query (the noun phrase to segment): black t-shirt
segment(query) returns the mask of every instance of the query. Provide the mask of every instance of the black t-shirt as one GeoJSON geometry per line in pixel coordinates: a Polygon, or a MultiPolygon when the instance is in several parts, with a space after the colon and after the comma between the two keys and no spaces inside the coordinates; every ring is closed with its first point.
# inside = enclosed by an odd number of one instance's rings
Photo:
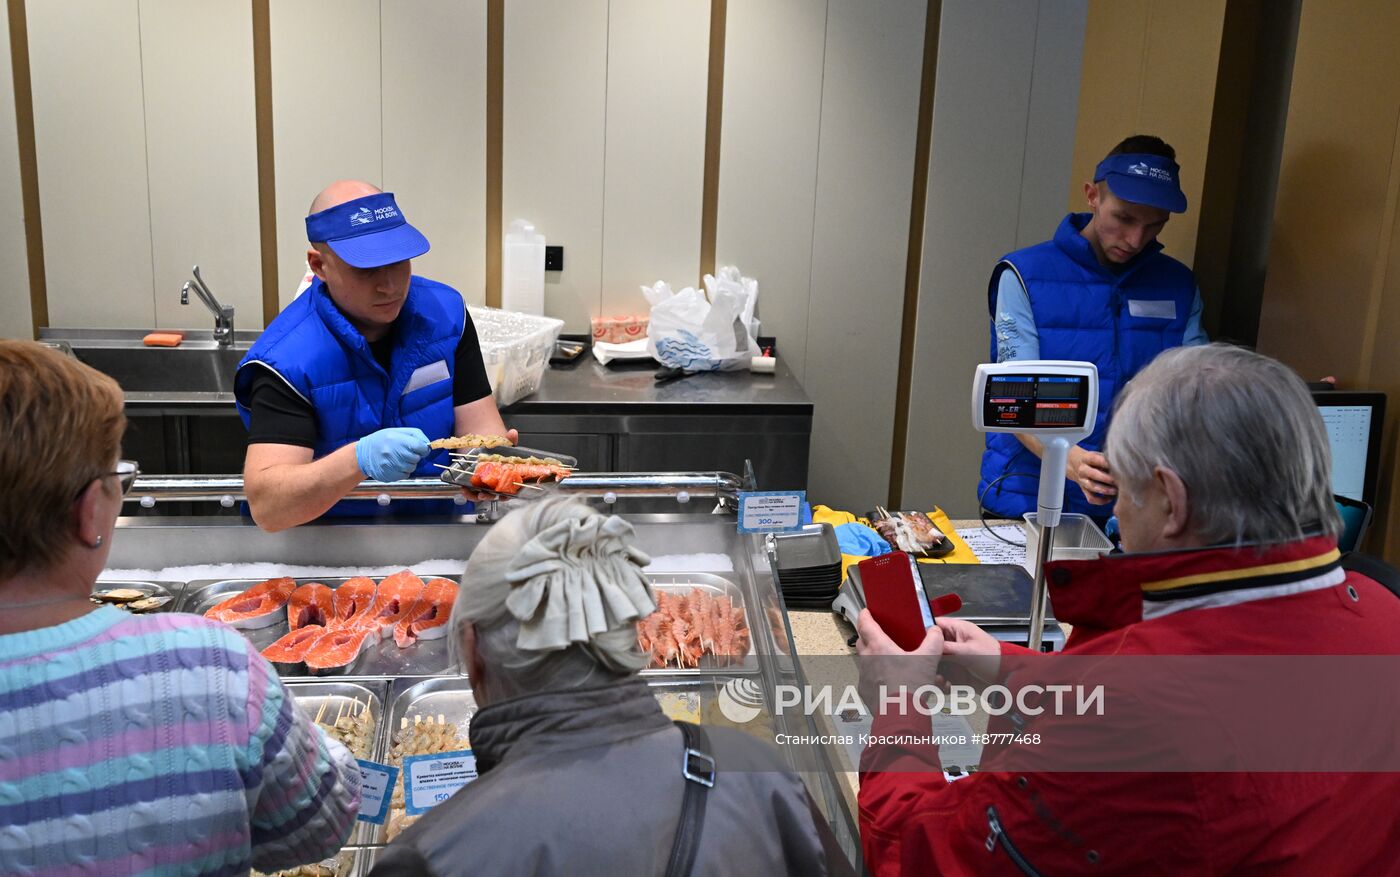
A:
{"type": "MultiPolygon", "coordinates": [[[[314,448],[320,438],[314,409],[269,368],[253,366],[256,370],[249,392],[249,413],[248,444],[271,443],[314,448]]],[[[469,315],[454,356],[453,407],[476,401],[489,395],[491,390],[480,352],[478,337],[469,315]]],[[[394,335],[392,331],[383,338],[368,344],[376,360],[386,371],[390,371],[394,335]]]]}

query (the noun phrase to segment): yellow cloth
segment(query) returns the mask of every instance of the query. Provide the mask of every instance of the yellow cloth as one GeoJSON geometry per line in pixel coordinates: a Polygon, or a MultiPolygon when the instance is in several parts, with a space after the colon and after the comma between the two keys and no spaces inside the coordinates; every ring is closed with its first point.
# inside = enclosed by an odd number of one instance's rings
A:
{"type": "MultiPolygon", "coordinates": [[[[936,507],[931,511],[925,513],[955,546],[954,551],[942,558],[927,558],[917,559],[921,563],[975,563],[979,562],[969,547],[961,540],[947,515],[940,509],[936,507]]],[[[813,522],[818,523],[830,523],[833,527],[848,523],[860,523],[870,527],[869,519],[858,517],[848,512],[835,510],[823,505],[813,505],[812,510],[813,522]]],[[[849,567],[868,558],[842,553],[842,578],[844,582],[849,567]]]]}

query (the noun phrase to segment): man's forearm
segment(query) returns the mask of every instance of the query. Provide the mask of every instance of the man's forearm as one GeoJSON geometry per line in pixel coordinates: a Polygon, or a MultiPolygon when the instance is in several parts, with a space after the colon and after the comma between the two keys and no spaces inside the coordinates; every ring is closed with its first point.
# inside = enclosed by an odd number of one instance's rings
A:
{"type": "Polygon", "coordinates": [[[1024,446],[1039,458],[1043,458],[1043,443],[1033,435],[1024,433],[1018,433],[1014,435],[1024,446]]]}
{"type": "Polygon", "coordinates": [[[306,463],[290,463],[274,465],[255,472],[245,472],[245,488],[251,514],[261,529],[274,532],[305,523],[322,515],[365,478],[357,463],[355,443],[351,443],[323,458],[306,463]]]}

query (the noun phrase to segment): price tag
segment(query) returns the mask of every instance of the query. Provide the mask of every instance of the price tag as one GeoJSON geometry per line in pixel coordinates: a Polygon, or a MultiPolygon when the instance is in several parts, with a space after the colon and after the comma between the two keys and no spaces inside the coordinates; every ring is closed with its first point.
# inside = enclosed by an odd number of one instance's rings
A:
{"type": "Polygon", "coordinates": [[[446,800],[459,789],[477,777],[475,758],[470,749],[458,751],[406,757],[403,764],[406,813],[412,815],[421,815],[446,800]]]}
{"type": "Polygon", "coordinates": [[[361,807],[357,820],[379,825],[384,823],[392,796],[392,792],[398,773],[398,768],[380,764],[370,761],[357,759],[361,775],[361,807]]]}
{"type": "Polygon", "coordinates": [[[738,530],[742,533],[770,533],[795,531],[800,529],[802,511],[805,501],[805,491],[758,491],[739,493],[739,517],[738,530]]]}

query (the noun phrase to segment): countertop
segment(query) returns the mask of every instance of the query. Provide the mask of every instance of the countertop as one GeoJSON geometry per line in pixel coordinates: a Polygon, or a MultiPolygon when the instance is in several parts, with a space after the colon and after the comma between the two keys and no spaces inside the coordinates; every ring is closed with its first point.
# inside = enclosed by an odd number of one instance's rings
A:
{"type": "Polygon", "coordinates": [[[551,367],[545,373],[538,392],[503,409],[507,421],[511,414],[562,413],[572,412],[593,414],[634,413],[641,406],[658,413],[695,413],[697,405],[707,414],[740,413],[763,413],[811,416],[814,407],[811,401],[784,360],[778,360],[775,374],[756,374],[746,371],[696,374],[658,384],[653,378],[660,366],[654,362],[600,365],[589,351],[572,364],[551,367]]]}

